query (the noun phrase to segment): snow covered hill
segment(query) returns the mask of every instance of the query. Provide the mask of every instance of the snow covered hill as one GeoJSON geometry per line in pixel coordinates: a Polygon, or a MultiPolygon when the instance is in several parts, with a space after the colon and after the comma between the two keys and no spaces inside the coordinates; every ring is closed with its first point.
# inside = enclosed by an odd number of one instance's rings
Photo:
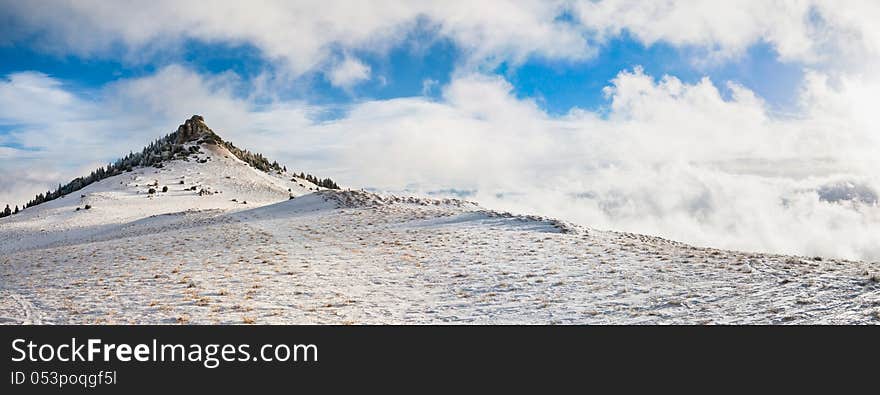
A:
{"type": "MultiPolygon", "coordinates": [[[[78,242],[104,237],[112,237],[120,231],[138,224],[172,224],[171,218],[178,216],[192,219],[274,203],[322,189],[311,182],[286,171],[261,171],[242,161],[221,145],[196,142],[202,134],[185,137],[182,146],[191,154],[183,158],[163,162],[161,167],[138,167],[129,172],[101,180],[66,196],[37,205],[10,217],[0,219],[0,253],[78,242]],[[195,146],[199,150],[188,150],[195,146]]],[[[204,127],[202,133],[210,132],[199,117],[194,117],[181,126],[181,130],[191,130],[194,123],[204,127]]]]}
{"type": "Polygon", "coordinates": [[[99,181],[75,192],[0,220],[0,323],[335,323],[368,324],[391,323],[723,323],[880,323],[880,264],[874,263],[748,253],[699,248],[655,237],[593,230],[547,218],[499,213],[462,200],[391,196],[358,191],[327,190],[285,171],[261,171],[242,161],[223,146],[192,141],[185,143],[199,148],[186,157],[164,161],[162,167],[141,167],[99,181]]]}

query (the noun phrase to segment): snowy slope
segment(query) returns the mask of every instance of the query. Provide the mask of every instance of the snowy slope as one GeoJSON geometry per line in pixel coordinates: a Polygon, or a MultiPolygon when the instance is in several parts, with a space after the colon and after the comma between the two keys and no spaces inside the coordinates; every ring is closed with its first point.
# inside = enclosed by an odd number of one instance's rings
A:
{"type": "Polygon", "coordinates": [[[24,249],[74,243],[112,235],[136,221],[142,225],[153,223],[166,227],[172,226],[178,220],[185,221],[287,200],[291,196],[299,196],[321,188],[305,180],[288,173],[266,173],[255,169],[240,160],[220,146],[202,144],[201,153],[190,156],[187,161],[179,160],[169,161],[163,168],[141,167],[127,173],[102,180],[64,197],[41,204],[10,217],[0,219],[0,254],[24,249]],[[169,191],[161,192],[166,185],[169,191]],[[150,189],[157,190],[152,194],[148,193],[150,189]],[[85,211],[86,204],[92,207],[85,211]]]}
{"type": "Polygon", "coordinates": [[[390,198],[359,192],[323,191],[253,209],[218,209],[223,213],[166,215],[127,223],[121,233],[44,248],[31,248],[4,255],[0,264],[3,297],[0,313],[6,323],[590,323],[875,323],[880,319],[880,284],[870,278],[880,272],[877,264],[754,254],[696,248],[658,238],[578,228],[545,219],[495,213],[464,202],[390,198]]]}
{"type": "Polygon", "coordinates": [[[598,231],[546,218],[494,212],[470,202],[381,195],[359,191],[327,191],[287,174],[268,174],[250,167],[219,146],[208,145],[190,159],[169,161],[160,169],[150,167],[107,178],[71,195],[38,205],[0,221],[0,323],[563,323],[643,324],[648,323],[880,323],[880,264],[704,249],[649,236],[598,231]],[[167,185],[169,192],[147,193],[167,185]]]}

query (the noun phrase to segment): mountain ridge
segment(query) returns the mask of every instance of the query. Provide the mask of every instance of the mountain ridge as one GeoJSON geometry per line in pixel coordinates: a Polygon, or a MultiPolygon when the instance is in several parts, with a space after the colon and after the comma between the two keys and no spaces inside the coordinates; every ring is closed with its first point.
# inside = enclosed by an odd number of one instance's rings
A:
{"type": "MultiPolygon", "coordinates": [[[[65,196],[103,179],[128,172],[139,166],[150,166],[161,168],[167,161],[186,160],[193,154],[197,154],[203,145],[215,145],[224,147],[237,158],[258,170],[265,172],[276,172],[287,171],[286,166],[282,166],[276,161],[271,161],[262,154],[239,148],[230,142],[223,139],[209,127],[201,115],[194,115],[178,126],[176,131],[155,140],[136,153],[132,152],[110,164],[98,168],[86,176],[77,177],[66,184],[59,184],[57,188],[37,195],[23,206],[21,211],[9,212],[0,211],[0,217],[12,215],[31,207],[65,196]]],[[[300,177],[320,187],[331,189],[339,189],[338,185],[330,178],[321,179],[300,171],[300,177]]]]}
{"type": "Polygon", "coordinates": [[[239,158],[201,120],[192,118],[169,142],[167,153],[158,142],[138,158],[161,166],[133,166],[131,170],[93,182],[75,193],[56,198],[0,221],[0,323],[117,324],[213,323],[318,324],[484,323],[489,324],[752,324],[785,323],[828,324],[880,322],[880,263],[733,251],[697,247],[656,237],[594,229],[549,218],[492,211],[473,202],[324,188],[284,169],[266,172],[239,158]]]}

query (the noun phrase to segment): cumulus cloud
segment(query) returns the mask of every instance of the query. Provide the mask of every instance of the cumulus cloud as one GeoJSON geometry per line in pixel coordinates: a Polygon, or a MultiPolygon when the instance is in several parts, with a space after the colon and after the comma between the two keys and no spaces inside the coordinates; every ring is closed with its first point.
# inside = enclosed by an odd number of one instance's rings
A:
{"type": "Polygon", "coordinates": [[[626,32],[648,45],[661,41],[680,46],[693,46],[707,51],[712,57],[725,58],[741,54],[753,44],[765,42],[773,46],[783,60],[820,64],[844,63],[848,67],[857,66],[866,56],[875,60],[880,52],[880,37],[874,23],[880,16],[880,4],[871,0],[850,0],[843,3],[817,0],[720,2],[709,0],[671,0],[647,2],[635,0],[594,0],[390,1],[353,2],[345,0],[263,0],[247,3],[231,0],[213,1],[209,4],[168,0],[113,2],[91,0],[42,2],[38,8],[28,1],[0,0],[0,18],[7,22],[0,29],[0,44],[26,41],[53,53],[124,58],[136,62],[165,57],[190,39],[204,42],[253,45],[267,58],[295,76],[314,69],[325,71],[338,51],[355,50],[381,52],[401,43],[413,29],[426,29],[443,38],[451,39],[465,55],[462,67],[471,69],[504,61],[520,62],[532,56],[550,59],[580,60],[595,56],[604,41],[626,32]]]}
{"type": "Polygon", "coordinates": [[[880,3],[868,0],[856,0],[840,2],[815,0],[777,1],[749,0],[730,2],[720,2],[708,0],[671,0],[646,2],[635,0],[605,0],[601,1],[581,1],[574,3],[574,13],[583,25],[595,31],[599,37],[612,37],[626,31],[648,45],[661,41],[681,46],[686,45],[704,49],[716,58],[727,58],[740,55],[757,42],[765,42],[773,46],[782,60],[851,67],[862,66],[866,56],[875,60],[880,53],[880,34],[873,23],[880,15],[880,3]]]}
{"type": "Polygon", "coordinates": [[[41,72],[25,71],[11,74],[0,80],[0,116],[6,123],[29,122],[41,119],[45,122],[74,119],[78,118],[79,114],[91,112],[86,103],[79,102],[76,97],[61,87],[61,82],[51,78],[41,72]],[[46,107],[61,110],[57,112],[45,112],[46,107]]]}
{"type": "Polygon", "coordinates": [[[371,71],[371,68],[358,60],[350,57],[346,57],[329,72],[328,78],[332,85],[338,87],[348,89],[359,83],[369,79],[371,71]]]}
{"type": "Polygon", "coordinates": [[[163,0],[135,2],[77,1],[49,1],[38,7],[21,1],[1,0],[0,15],[11,23],[0,29],[7,41],[34,40],[45,50],[60,53],[72,53],[84,56],[112,56],[121,45],[126,59],[136,61],[173,49],[189,38],[213,43],[250,44],[260,49],[264,57],[280,64],[295,76],[325,65],[337,48],[382,52],[399,43],[415,28],[426,28],[441,36],[454,40],[477,65],[488,59],[515,60],[534,55],[550,58],[580,58],[591,49],[578,27],[557,20],[564,10],[562,1],[531,0],[461,1],[400,1],[382,0],[366,2],[339,0],[263,0],[254,2],[214,1],[209,4],[163,0]]]}
{"type": "MultiPolygon", "coordinates": [[[[822,109],[831,103],[812,103],[802,117],[782,119],[769,116],[765,104],[745,87],[731,85],[732,97],[725,99],[711,80],[688,85],[671,76],[656,80],[638,69],[621,73],[606,90],[612,103],[608,116],[577,110],[560,119],[548,116],[531,101],[516,99],[503,79],[478,75],[462,76],[444,88],[443,102],[410,99],[365,103],[354,108],[345,119],[319,126],[329,134],[343,136],[353,144],[334,155],[345,165],[341,176],[357,185],[428,191],[452,188],[477,192],[472,197],[488,206],[551,215],[598,227],[650,233],[701,244],[741,249],[856,257],[878,257],[879,228],[877,203],[857,199],[833,202],[821,196],[840,183],[854,184],[862,197],[880,189],[871,153],[878,147],[872,132],[849,114],[835,114],[822,109]]],[[[805,97],[817,87],[805,86],[805,97]]],[[[844,98],[851,92],[835,91],[844,98]]]]}
{"type": "MultiPolygon", "coordinates": [[[[34,103],[73,118],[42,120],[35,114],[14,119],[19,126],[5,140],[37,151],[6,149],[3,159],[45,167],[46,181],[52,173],[71,177],[98,158],[113,158],[168,132],[191,113],[201,113],[221,136],[278,159],[293,168],[330,176],[346,186],[424,192],[451,189],[473,191],[472,198],[489,207],[555,216],[594,227],[656,234],[703,245],[742,249],[874,259],[880,257],[880,210],[874,197],[880,189],[876,157],[877,137],[870,123],[871,109],[856,104],[879,85],[867,79],[833,81],[814,71],[804,84],[801,115],[783,118],[771,116],[764,102],[743,86],[725,84],[731,95],[722,95],[716,82],[705,79],[689,85],[671,76],[656,78],[637,68],[621,72],[606,89],[611,109],[603,114],[577,109],[562,117],[550,116],[531,99],[516,98],[509,83],[501,77],[476,73],[456,75],[437,98],[415,97],[361,102],[351,105],[340,119],[324,120],[321,106],[282,101],[260,104],[233,94],[241,81],[229,74],[201,75],[179,66],[170,66],[148,77],[117,82],[88,97],[72,93],[51,77],[33,74],[27,85],[49,87],[35,95],[68,99],[34,103]],[[46,159],[63,154],[70,168],[46,159]],[[56,146],[48,136],[64,136],[65,146],[56,146]]],[[[13,76],[0,85],[0,93],[12,88],[22,95],[21,76],[13,76]]]]}

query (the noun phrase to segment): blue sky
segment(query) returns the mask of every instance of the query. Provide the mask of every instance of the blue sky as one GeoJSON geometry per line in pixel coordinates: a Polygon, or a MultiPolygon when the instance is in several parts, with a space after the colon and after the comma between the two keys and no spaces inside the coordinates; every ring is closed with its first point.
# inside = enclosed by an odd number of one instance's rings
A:
{"type": "MultiPolygon", "coordinates": [[[[755,43],[743,54],[729,60],[700,64],[701,48],[675,47],[661,42],[647,45],[625,34],[600,46],[595,57],[584,60],[558,60],[535,57],[520,61],[501,62],[488,68],[487,72],[499,75],[509,81],[518,98],[532,98],[550,114],[563,115],[573,108],[600,110],[609,102],[601,91],[619,72],[641,66],[647,74],[655,76],[672,75],[690,84],[706,76],[718,84],[731,80],[752,90],[776,110],[789,111],[794,107],[803,76],[803,65],[795,62],[782,62],[773,48],[765,43],[755,43]]],[[[38,71],[60,80],[70,89],[86,94],[114,81],[150,75],[168,64],[180,64],[205,74],[233,73],[244,80],[252,79],[264,72],[275,70],[278,66],[265,58],[259,49],[250,44],[208,43],[197,40],[188,40],[177,48],[152,57],[146,61],[130,61],[121,56],[84,57],[76,54],[46,53],[22,43],[0,46],[0,75],[24,71],[38,71]]],[[[440,88],[448,83],[462,57],[460,49],[450,40],[421,32],[408,38],[385,53],[366,51],[350,51],[362,62],[371,68],[371,78],[348,89],[333,86],[320,71],[312,71],[297,77],[278,92],[282,98],[303,100],[321,105],[345,105],[353,102],[439,94],[440,88]]],[[[250,94],[246,89],[237,93],[243,96],[250,94]]]]}
{"type": "Polygon", "coordinates": [[[768,102],[774,109],[789,110],[794,105],[803,76],[802,65],[785,63],[778,60],[778,54],[768,45],[760,43],[751,46],[743,56],[731,60],[708,65],[698,65],[700,49],[678,48],[662,43],[647,46],[625,35],[602,46],[596,58],[583,62],[559,62],[532,60],[522,65],[502,66],[496,71],[506,76],[516,89],[517,96],[535,98],[551,113],[562,114],[574,107],[593,110],[600,109],[607,104],[607,98],[602,95],[602,89],[622,70],[631,70],[637,66],[643,67],[647,74],[655,76],[672,75],[687,83],[694,83],[704,77],[708,77],[717,84],[729,81],[741,84],[753,91],[768,102]]]}

